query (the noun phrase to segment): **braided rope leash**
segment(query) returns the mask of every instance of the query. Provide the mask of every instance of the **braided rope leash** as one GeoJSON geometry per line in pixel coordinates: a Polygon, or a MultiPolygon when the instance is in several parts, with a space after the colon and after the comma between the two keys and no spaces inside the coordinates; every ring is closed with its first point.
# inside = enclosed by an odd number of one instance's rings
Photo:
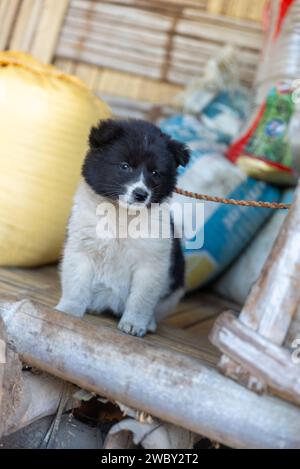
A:
{"type": "Polygon", "coordinates": [[[181,195],[199,200],[201,200],[218,203],[233,205],[261,208],[276,209],[289,209],[292,204],[270,202],[266,202],[250,200],[242,200],[230,199],[202,194],[192,192],[176,187],[175,190],[176,193],[181,195]]]}

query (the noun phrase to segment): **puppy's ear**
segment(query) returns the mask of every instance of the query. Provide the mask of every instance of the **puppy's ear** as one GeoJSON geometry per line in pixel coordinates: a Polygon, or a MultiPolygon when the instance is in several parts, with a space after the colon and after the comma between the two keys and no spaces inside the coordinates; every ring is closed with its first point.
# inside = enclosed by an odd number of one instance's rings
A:
{"type": "Polygon", "coordinates": [[[89,144],[92,149],[100,148],[110,143],[121,135],[122,131],[122,127],[119,122],[112,119],[108,119],[100,122],[97,127],[92,127],[89,136],[89,144]]]}
{"type": "Polygon", "coordinates": [[[169,150],[172,154],[175,160],[177,166],[181,165],[185,167],[188,163],[190,158],[190,152],[186,145],[178,141],[173,139],[169,139],[168,144],[168,148],[169,150]]]}

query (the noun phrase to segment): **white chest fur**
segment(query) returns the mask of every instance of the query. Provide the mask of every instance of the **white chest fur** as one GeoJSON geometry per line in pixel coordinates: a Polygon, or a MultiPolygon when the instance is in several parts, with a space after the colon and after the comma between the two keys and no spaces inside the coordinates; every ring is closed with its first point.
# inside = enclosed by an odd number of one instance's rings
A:
{"type": "MultiPolygon", "coordinates": [[[[112,309],[117,315],[121,315],[129,308],[133,310],[137,309],[154,310],[159,300],[167,294],[170,280],[169,273],[172,244],[171,238],[153,237],[150,232],[148,238],[143,231],[143,238],[121,237],[107,237],[108,227],[112,227],[121,215],[120,211],[125,210],[116,205],[117,215],[116,219],[113,211],[107,211],[105,216],[99,220],[99,204],[108,202],[103,198],[98,196],[82,181],[76,194],[68,229],[68,237],[66,242],[62,267],[62,275],[63,297],[59,305],[61,309],[74,308],[77,315],[81,316],[87,308],[99,311],[108,308],[112,309]],[[73,299],[76,297],[76,306],[73,299]]],[[[122,216],[122,223],[126,220],[131,222],[132,218],[122,216]]],[[[125,229],[122,225],[117,228],[125,229]]]]}

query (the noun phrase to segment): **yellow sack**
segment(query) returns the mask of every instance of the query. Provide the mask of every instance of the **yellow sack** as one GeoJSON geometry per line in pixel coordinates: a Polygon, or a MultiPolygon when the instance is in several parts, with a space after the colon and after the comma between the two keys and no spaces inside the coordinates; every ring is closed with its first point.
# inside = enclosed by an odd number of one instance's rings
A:
{"type": "Polygon", "coordinates": [[[98,121],[111,116],[108,107],[91,93],[85,85],[75,77],[64,74],[52,66],[39,63],[27,54],[12,52],[0,52],[0,265],[35,266],[55,261],[59,258],[65,234],[66,225],[72,202],[72,198],[79,178],[82,161],[86,151],[87,140],[90,127],[98,121]]]}

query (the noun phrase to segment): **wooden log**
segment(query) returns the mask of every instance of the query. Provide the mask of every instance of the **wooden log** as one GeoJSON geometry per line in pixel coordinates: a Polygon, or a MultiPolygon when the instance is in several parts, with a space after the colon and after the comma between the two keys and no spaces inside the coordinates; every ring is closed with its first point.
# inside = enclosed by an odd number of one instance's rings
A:
{"type": "Polygon", "coordinates": [[[26,301],[3,305],[2,314],[8,336],[25,362],[78,385],[83,388],[138,409],[165,420],[233,447],[270,448],[300,448],[300,409],[271,396],[260,397],[221,375],[197,359],[152,344],[143,339],[133,337],[106,326],[98,327],[76,318],[65,315],[50,308],[26,301]]]}
{"type": "Polygon", "coordinates": [[[292,352],[282,347],[279,347],[255,332],[236,318],[234,314],[230,312],[226,312],[219,316],[215,323],[214,328],[210,336],[211,342],[227,355],[233,359],[243,363],[243,369],[247,371],[264,382],[278,395],[295,403],[300,404],[300,364],[294,363],[292,357],[292,352]]]}

